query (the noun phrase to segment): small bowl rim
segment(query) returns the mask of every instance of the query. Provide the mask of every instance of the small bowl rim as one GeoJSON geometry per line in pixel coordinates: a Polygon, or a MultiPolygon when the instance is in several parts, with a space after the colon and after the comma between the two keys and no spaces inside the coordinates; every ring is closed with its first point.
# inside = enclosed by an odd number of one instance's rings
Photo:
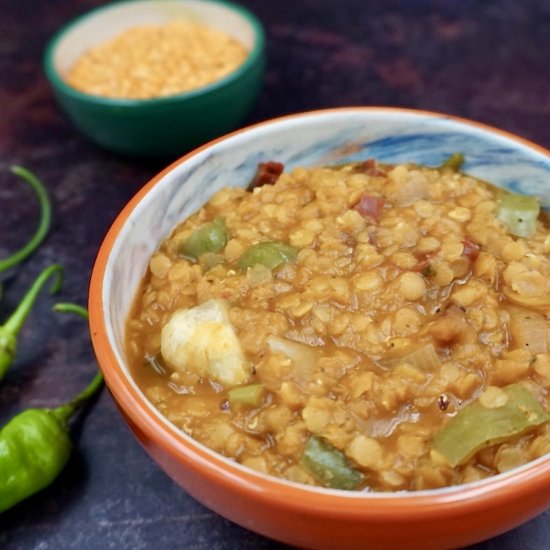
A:
{"type": "Polygon", "coordinates": [[[308,486],[266,475],[232,462],[183,433],[167,420],[163,421],[150,410],[146,397],[133,386],[130,375],[125,374],[110,344],[104,322],[103,283],[109,258],[120,232],[134,209],[161,180],[180,165],[214,145],[249,131],[295,119],[315,118],[316,116],[358,111],[374,113],[383,111],[392,114],[414,115],[441,118],[510,140],[550,159],[550,150],[519,136],[489,125],[457,116],[427,110],[380,106],[349,106],[300,112],[273,118],[230,132],[199,147],[174,161],[145,184],[123,207],[106,234],[98,252],[91,276],[89,294],[90,330],[95,354],[108,386],[125,417],[139,428],[149,441],[178,463],[208,479],[216,485],[253,496],[258,500],[275,502],[291,510],[305,510],[325,516],[391,521],[398,518],[408,521],[425,520],[428,511],[432,521],[451,517],[459,507],[465,506],[470,510],[481,511],[496,501],[510,503],[533,493],[534,487],[543,481],[550,486],[550,453],[517,468],[479,481],[436,489],[388,493],[347,491],[308,486]]]}
{"type": "Polygon", "coordinates": [[[99,106],[106,107],[115,107],[119,109],[131,109],[154,106],[168,106],[215,92],[238,80],[248,72],[250,68],[256,65],[264,53],[266,40],[264,28],[259,19],[248,9],[229,0],[207,0],[207,2],[220,5],[240,15],[250,24],[254,37],[253,46],[245,60],[235,69],[225,76],[211,83],[185,92],[157,97],[139,99],[106,97],[83,92],[69,85],[56,69],[54,62],[54,57],[57,47],[66,34],[91,17],[120,5],[126,4],[139,3],[144,0],[116,0],[89,10],[77,16],[62,26],[49,40],[46,46],[43,58],[43,67],[47,78],[54,88],[75,99],[99,106]]]}

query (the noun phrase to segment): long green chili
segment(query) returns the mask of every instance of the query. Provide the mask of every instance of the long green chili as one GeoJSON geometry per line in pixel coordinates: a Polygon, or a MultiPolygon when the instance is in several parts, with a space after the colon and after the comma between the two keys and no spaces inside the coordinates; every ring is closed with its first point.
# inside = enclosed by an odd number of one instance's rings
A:
{"type": "Polygon", "coordinates": [[[40,207],[40,215],[38,227],[29,241],[21,248],[8,257],[0,261],[0,273],[20,263],[30,255],[41,243],[45,237],[49,229],[51,221],[51,203],[47,192],[42,182],[32,173],[28,170],[20,166],[15,165],[10,167],[11,172],[18,176],[31,186],[35,193],[38,199],[40,207]]]}
{"type": "MultiPolygon", "coordinates": [[[[99,391],[103,382],[102,374],[98,372],[87,387],[69,402],[52,409],[28,409],[13,417],[0,431],[0,513],[8,509],[51,484],[65,466],[70,456],[73,444],[69,435],[69,419],[99,391]]],[[[87,319],[88,315],[86,309],[74,304],[58,304],[53,308],[57,311],[75,313],[87,319]]]]}
{"type": "Polygon", "coordinates": [[[7,370],[13,362],[17,348],[17,337],[39,294],[42,288],[51,277],[54,277],[54,281],[50,291],[53,294],[57,292],[61,285],[63,277],[63,269],[60,265],[54,264],[43,270],[34,282],[21,301],[16,309],[5,323],[0,326],[0,381],[2,380],[7,370]]]}

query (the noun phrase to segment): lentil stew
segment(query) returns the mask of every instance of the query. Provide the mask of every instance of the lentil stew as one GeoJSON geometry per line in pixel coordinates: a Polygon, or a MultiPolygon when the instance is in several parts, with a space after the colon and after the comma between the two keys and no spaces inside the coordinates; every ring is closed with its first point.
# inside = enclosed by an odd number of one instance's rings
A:
{"type": "Polygon", "coordinates": [[[384,166],[372,160],[348,165],[282,171],[267,162],[248,190],[228,187],[216,193],[204,207],[178,226],[153,256],[127,323],[127,354],[134,378],[149,399],[168,420],[211,449],[255,470],[301,483],[344,489],[387,491],[429,489],[475,481],[516,467],[550,451],[550,360],[547,317],[550,312],[550,235],[536,199],[512,195],[460,172],[458,156],[436,169],[409,164],[384,166]]]}

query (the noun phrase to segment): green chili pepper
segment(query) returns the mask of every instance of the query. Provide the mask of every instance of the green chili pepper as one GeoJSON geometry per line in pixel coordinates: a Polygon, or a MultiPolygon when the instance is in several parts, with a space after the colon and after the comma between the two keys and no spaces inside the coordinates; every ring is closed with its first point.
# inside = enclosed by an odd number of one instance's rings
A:
{"type": "Polygon", "coordinates": [[[536,222],[539,214],[540,208],[538,200],[534,197],[515,194],[503,191],[498,194],[498,201],[497,218],[504,223],[511,234],[520,237],[529,237],[534,233],[536,226],[536,222]]]}
{"type": "Polygon", "coordinates": [[[229,390],[228,395],[229,404],[231,408],[237,408],[242,406],[247,407],[257,407],[261,404],[265,388],[263,384],[248,384],[250,385],[240,386],[229,390]]]}
{"type": "Polygon", "coordinates": [[[254,265],[261,264],[271,269],[275,268],[288,261],[296,261],[297,257],[297,251],[292,247],[285,243],[277,241],[271,242],[263,242],[252,245],[243,253],[238,262],[238,267],[243,270],[253,267],[254,265]]]}
{"type": "Polygon", "coordinates": [[[355,469],[344,453],[340,451],[321,438],[313,435],[309,440],[300,459],[300,465],[307,470],[324,485],[331,488],[348,490],[352,490],[358,487],[364,481],[364,475],[359,471],[355,469]]]}
{"type": "Polygon", "coordinates": [[[447,159],[440,165],[439,170],[447,170],[455,172],[459,171],[465,160],[464,155],[461,153],[455,152],[447,159]]]}
{"type": "Polygon", "coordinates": [[[57,292],[61,286],[63,274],[63,270],[61,266],[55,264],[42,271],[6,323],[0,326],[0,382],[14,359],[17,347],[17,337],[41,289],[50,277],[55,276],[55,280],[51,290],[52,294],[57,292]]]}
{"type": "Polygon", "coordinates": [[[182,247],[181,252],[183,256],[196,260],[203,254],[208,252],[215,253],[223,250],[227,243],[228,237],[227,229],[223,219],[218,217],[211,222],[198,227],[185,242],[182,247]]]}
{"type": "MultiPolygon", "coordinates": [[[[53,409],[29,409],[15,416],[0,430],[0,512],[5,511],[26,498],[48,486],[59,474],[69,459],[73,445],[68,432],[68,422],[75,412],[86,404],[102,385],[103,377],[99,371],[88,386],[70,402],[53,409]]],[[[73,312],[87,319],[88,315],[86,309],[73,304],[57,304],[53,309],[63,312],[73,312]]]]}
{"type": "Polygon", "coordinates": [[[45,188],[41,181],[33,174],[25,168],[18,166],[11,166],[10,169],[13,173],[19,176],[32,187],[35,192],[40,204],[40,218],[38,226],[32,238],[20,249],[7,258],[0,260],[0,273],[18,264],[28,257],[40,244],[43,240],[49,229],[51,221],[51,204],[45,188]]]}
{"type": "Polygon", "coordinates": [[[54,409],[29,409],[15,416],[0,431],[0,513],[51,484],[65,466],[70,456],[73,444],[68,434],[68,422],[71,416],[91,398],[101,386],[103,378],[98,372],[88,387],[72,401],[54,409]]]}
{"type": "Polygon", "coordinates": [[[481,449],[507,440],[520,435],[550,420],[550,416],[542,407],[534,396],[522,384],[512,384],[502,388],[507,397],[506,402],[501,406],[486,409],[478,400],[472,402],[459,411],[436,435],[433,440],[433,448],[440,452],[453,467],[464,463],[481,449]]]}

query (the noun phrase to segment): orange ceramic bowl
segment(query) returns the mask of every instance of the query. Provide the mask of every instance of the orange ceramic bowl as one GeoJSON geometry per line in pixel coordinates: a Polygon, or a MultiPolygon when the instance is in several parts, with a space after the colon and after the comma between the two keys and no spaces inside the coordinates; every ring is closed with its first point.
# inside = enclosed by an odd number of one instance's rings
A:
{"type": "Polygon", "coordinates": [[[102,244],[92,275],[89,306],[93,345],[107,384],[124,417],[150,456],[187,492],[212,510],[249,529],[299,547],[326,549],[367,548],[422,550],[465,546],[499,534],[526,521],[550,506],[550,455],[518,468],[479,482],[436,490],[382,494],[322,489],[292,483],[255,472],[214,453],[173,426],[154,409],[132,379],[124,354],[124,327],[128,311],[151,254],[177,223],[199,208],[213,192],[228,184],[246,186],[260,161],[278,160],[288,167],[360,160],[371,156],[386,162],[411,161],[434,166],[457,150],[466,155],[465,171],[513,190],[543,196],[550,173],[550,153],[519,138],[479,124],[433,113],[385,108],[348,108],[307,113],[274,120],[237,132],[209,144],[176,161],[145,186],[120,213],[102,244]]]}

